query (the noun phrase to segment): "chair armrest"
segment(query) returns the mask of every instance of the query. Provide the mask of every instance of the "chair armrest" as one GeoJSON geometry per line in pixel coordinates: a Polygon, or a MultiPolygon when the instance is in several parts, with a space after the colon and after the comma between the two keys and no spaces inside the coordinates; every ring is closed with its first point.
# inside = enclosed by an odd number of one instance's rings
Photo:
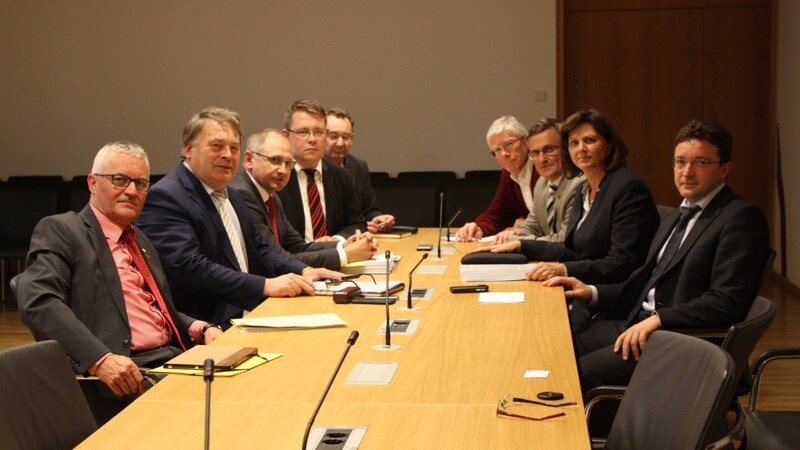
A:
{"type": "Polygon", "coordinates": [[[614,400],[618,402],[621,401],[626,391],[626,387],[622,386],[599,386],[588,391],[584,396],[585,410],[586,419],[588,423],[591,413],[591,412],[595,405],[601,401],[606,400],[614,400]]]}
{"type": "Polygon", "coordinates": [[[726,338],[729,328],[719,328],[697,329],[691,328],[693,329],[670,329],[666,330],[669,331],[692,336],[704,339],[716,338],[721,339],[726,338]]]}
{"type": "Polygon", "coordinates": [[[793,359],[800,358],[800,347],[790,347],[786,348],[780,348],[768,350],[757,357],[752,363],[751,372],[753,380],[748,410],[751,412],[755,411],[758,398],[762,373],[767,364],[775,360],[784,359],[793,359]]]}
{"type": "Polygon", "coordinates": [[[704,447],[707,450],[716,450],[729,447],[733,443],[734,439],[741,439],[742,436],[745,430],[745,415],[741,404],[735,397],[733,403],[731,406],[736,415],[736,421],[729,431],[723,436],[716,441],[704,447]]]}

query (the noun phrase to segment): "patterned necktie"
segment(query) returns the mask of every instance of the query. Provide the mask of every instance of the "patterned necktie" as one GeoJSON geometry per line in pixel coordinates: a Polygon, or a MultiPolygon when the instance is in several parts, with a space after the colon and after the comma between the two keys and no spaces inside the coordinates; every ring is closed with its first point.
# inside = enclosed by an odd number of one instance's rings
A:
{"type": "Polygon", "coordinates": [[[128,250],[134,265],[143,277],[150,292],[156,300],[157,305],[163,316],[173,337],[177,340],[181,349],[186,350],[186,347],[182,341],[181,336],[173,320],[157,285],[138,245],[135,239],[135,231],[131,228],[127,228],[121,237],[120,241],[124,243],[128,250]]]}
{"type": "Polygon", "coordinates": [[[701,209],[697,204],[690,207],[680,206],[681,215],[673,233],[668,242],[661,257],[657,263],[650,278],[647,283],[640,297],[640,301],[635,311],[638,311],[642,304],[647,300],[647,296],[649,292],[655,285],[663,274],[678,250],[685,234],[687,226],[692,217],[701,209]]]}
{"type": "Polygon", "coordinates": [[[559,186],[555,184],[549,184],[548,188],[549,187],[547,195],[547,205],[546,203],[548,224],[550,225],[551,233],[556,233],[557,229],[555,210],[555,194],[559,186]]]}
{"type": "Polygon", "coordinates": [[[274,196],[270,196],[268,200],[265,202],[268,212],[270,223],[271,229],[273,234],[278,241],[280,240],[278,231],[277,224],[274,196]]]}
{"type": "Polygon", "coordinates": [[[224,193],[220,191],[216,191],[211,193],[216,205],[236,258],[242,272],[248,272],[247,262],[244,256],[244,250],[240,239],[228,210],[224,193]]]}
{"type": "Polygon", "coordinates": [[[328,235],[325,218],[320,199],[319,192],[316,185],[315,177],[316,169],[303,169],[307,178],[307,192],[309,209],[310,213],[314,239],[317,239],[328,235]]]}

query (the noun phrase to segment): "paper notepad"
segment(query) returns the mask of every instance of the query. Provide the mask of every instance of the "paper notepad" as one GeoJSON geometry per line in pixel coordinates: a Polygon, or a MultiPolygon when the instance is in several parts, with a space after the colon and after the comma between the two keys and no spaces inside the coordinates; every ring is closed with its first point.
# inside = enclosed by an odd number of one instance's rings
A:
{"type": "Polygon", "coordinates": [[[336,313],[327,313],[323,314],[318,314],[287,316],[271,317],[250,317],[235,319],[231,319],[231,323],[244,331],[268,331],[338,327],[346,326],[346,323],[336,313]]]}

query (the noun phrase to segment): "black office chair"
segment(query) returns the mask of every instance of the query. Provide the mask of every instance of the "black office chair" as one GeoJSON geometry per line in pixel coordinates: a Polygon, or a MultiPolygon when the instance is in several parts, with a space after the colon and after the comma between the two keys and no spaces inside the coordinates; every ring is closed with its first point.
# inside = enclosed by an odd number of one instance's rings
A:
{"type": "MultiPolygon", "coordinates": [[[[11,262],[16,262],[16,271],[20,272],[22,268],[22,261],[26,256],[33,230],[40,219],[58,212],[59,198],[62,183],[38,182],[28,184],[19,180],[13,183],[9,182],[0,184],[0,217],[4,218],[0,222],[0,286],[5,286],[7,273],[11,262]]],[[[0,289],[2,300],[5,303],[5,289],[0,289]]]]}
{"type": "Polygon", "coordinates": [[[497,188],[497,180],[493,181],[466,179],[460,179],[452,180],[444,184],[445,200],[445,206],[444,221],[447,221],[454,216],[458,208],[462,208],[462,212],[453,223],[453,227],[457,229],[462,226],[467,222],[472,221],[485,210],[490,204],[495,195],[497,188]]]}
{"type": "Polygon", "coordinates": [[[435,180],[424,180],[393,178],[384,183],[373,186],[378,204],[393,214],[398,224],[420,227],[434,227],[439,225],[439,183],[435,180]]]}
{"type": "Polygon", "coordinates": [[[370,177],[370,181],[372,185],[380,184],[383,183],[387,182],[390,178],[388,172],[371,172],[369,173],[370,177]]]}
{"type": "Polygon", "coordinates": [[[796,410],[758,411],[757,406],[764,370],[769,363],[779,360],[792,359],[800,359],[800,347],[767,350],[753,362],[752,369],[753,383],[748,410],[746,417],[745,438],[746,448],[750,450],[775,449],[784,449],[797,448],[800,444],[800,411],[796,410]]]}
{"type": "Polygon", "coordinates": [[[72,449],[97,429],[96,424],[72,371],[63,348],[57,341],[43,341],[0,351],[0,396],[3,400],[3,406],[0,410],[0,449],[72,449]]]}
{"type": "Polygon", "coordinates": [[[464,178],[468,180],[483,181],[492,182],[496,185],[498,184],[501,172],[501,170],[471,170],[464,173],[464,178]]]}
{"type": "Polygon", "coordinates": [[[675,207],[667,205],[663,205],[659,204],[660,205],[656,205],[657,209],[659,215],[661,220],[662,220],[670,213],[676,209],[675,207]]]}
{"type": "Polygon", "coordinates": [[[586,414],[588,420],[595,405],[600,400],[611,398],[622,399],[607,440],[592,439],[593,447],[615,449],[685,449],[722,448],[740,435],[744,426],[742,413],[738,414],[737,422],[727,435],[715,442],[716,418],[726,411],[733,395],[735,384],[735,365],[730,355],[717,346],[698,338],[677,333],[660,330],[653,333],[648,340],[647,350],[643,354],[627,388],[603,386],[590,390],[586,396],[586,414]]]}

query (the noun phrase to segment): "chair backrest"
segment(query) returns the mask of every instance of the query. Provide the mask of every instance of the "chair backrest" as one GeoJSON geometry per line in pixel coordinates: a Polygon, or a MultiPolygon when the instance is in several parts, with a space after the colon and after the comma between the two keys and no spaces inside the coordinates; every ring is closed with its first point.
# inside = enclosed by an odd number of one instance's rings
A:
{"type": "Polygon", "coordinates": [[[649,337],[647,347],[638,364],[618,410],[606,443],[607,449],[699,449],[711,442],[717,417],[726,410],[732,398],[736,380],[734,376],[735,366],[730,356],[719,347],[701,339],[682,334],[659,330],[649,337]]]}
{"type": "Polygon", "coordinates": [[[12,294],[16,300],[18,300],[17,293],[17,288],[18,280],[21,274],[16,274],[9,282],[9,286],[12,294]]]}
{"type": "Polygon", "coordinates": [[[721,345],[732,357],[736,366],[736,380],[740,378],[746,369],[749,358],[755,347],[776,316],[777,308],[771,300],[758,296],[754,301],[744,321],[731,326],[728,331],[721,345]]]}
{"type": "Polygon", "coordinates": [[[378,204],[383,208],[393,214],[398,224],[421,227],[434,227],[439,225],[439,182],[435,180],[393,178],[384,183],[373,186],[378,204]]]}
{"type": "Polygon", "coordinates": [[[662,220],[670,213],[676,209],[675,207],[667,205],[663,205],[659,204],[660,205],[655,205],[657,206],[657,210],[661,220],[662,220]]]}
{"type": "Polygon", "coordinates": [[[453,223],[453,227],[458,228],[462,226],[467,222],[473,221],[479,215],[486,210],[494,197],[497,189],[497,180],[493,181],[488,181],[477,179],[455,179],[444,184],[445,202],[444,222],[445,226],[449,220],[453,217],[459,207],[462,208],[462,212],[453,223]]]}
{"type": "Polygon", "coordinates": [[[771,271],[772,266],[776,257],[776,251],[770,247],[767,259],[764,264],[760,278],[756,287],[756,292],[753,294],[758,295],[760,292],[762,287],[765,282],[771,271]]]}
{"type": "Polygon", "coordinates": [[[0,410],[0,449],[71,449],[97,429],[96,424],[68,361],[63,347],[57,341],[42,341],[0,351],[0,394],[3,404],[0,410]]]}

